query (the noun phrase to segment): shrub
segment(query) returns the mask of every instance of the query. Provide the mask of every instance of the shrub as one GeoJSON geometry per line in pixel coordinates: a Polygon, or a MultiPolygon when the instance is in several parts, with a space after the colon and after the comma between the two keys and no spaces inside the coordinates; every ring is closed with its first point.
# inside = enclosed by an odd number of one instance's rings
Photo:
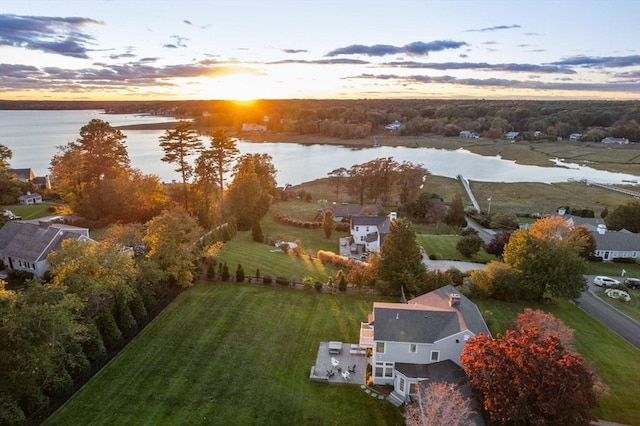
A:
{"type": "Polygon", "coordinates": [[[245,276],[244,269],[243,271],[242,265],[238,264],[235,275],[236,277],[236,282],[244,282],[245,276]]]}
{"type": "Polygon", "coordinates": [[[321,292],[323,287],[323,283],[316,281],[314,285],[314,288],[319,292],[321,292]]]}
{"type": "Polygon", "coordinates": [[[289,281],[287,278],[281,277],[277,277],[275,281],[276,281],[277,284],[287,286],[289,285],[289,281]]]}
{"type": "Polygon", "coordinates": [[[221,276],[222,281],[229,281],[230,275],[229,271],[228,266],[225,261],[222,267],[222,271],[221,276]]]}
{"type": "Polygon", "coordinates": [[[269,276],[264,276],[263,279],[263,283],[266,284],[271,284],[272,282],[272,278],[269,276]]]}

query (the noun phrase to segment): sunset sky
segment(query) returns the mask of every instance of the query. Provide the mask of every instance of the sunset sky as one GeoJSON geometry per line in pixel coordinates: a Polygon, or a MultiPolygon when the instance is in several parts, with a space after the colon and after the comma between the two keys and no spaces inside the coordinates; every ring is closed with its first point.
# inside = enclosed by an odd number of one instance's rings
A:
{"type": "Polygon", "coordinates": [[[297,0],[279,1],[115,0],[69,1],[1,0],[0,5],[0,99],[59,100],[214,99],[369,98],[640,99],[640,0],[582,0],[441,1],[425,0],[403,1],[297,0]]]}

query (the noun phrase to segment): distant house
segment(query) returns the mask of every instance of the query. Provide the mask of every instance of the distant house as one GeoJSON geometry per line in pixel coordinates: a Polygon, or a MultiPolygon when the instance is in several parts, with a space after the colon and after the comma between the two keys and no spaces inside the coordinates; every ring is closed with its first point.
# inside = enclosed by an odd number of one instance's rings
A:
{"type": "Polygon", "coordinates": [[[511,140],[514,140],[518,137],[519,133],[520,132],[511,131],[513,132],[508,132],[504,134],[504,138],[511,140]]]}
{"type": "Polygon", "coordinates": [[[336,205],[331,209],[333,214],[334,222],[340,222],[353,216],[361,215],[365,215],[365,212],[368,212],[369,214],[376,215],[382,210],[381,206],[373,204],[371,205],[349,204],[345,204],[341,205],[336,205]]]}
{"type": "Polygon", "coordinates": [[[27,183],[32,182],[36,177],[36,176],[32,169],[28,168],[16,169],[11,169],[11,168],[6,171],[10,174],[13,174],[20,182],[27,183]]]}
{"type": "Polygon", "coordinates": [[[243,123],[242,126],[241,131],[244,132],[266,132],[267,130],[267,126],[265,125],[253,123],[243,123]]]}
{"type": "Polygon", "coordinates": [[[570,133],[569,140],[572,141],[578,141],[582,138],[583,134],[577,133],[572,133],[571,135],[570,133]]]}
{"type": "Polygon", "coordinates": [[[607,144],[622,144],[624,145],[629,144],[629,140],[625,138],[624,138],[605,137],[601,142],[607,144]]]}
{"type": "Polygon", "coordinates": [[[583,218],[578,216],[568,215],[564,215],[560,211],[559,213],[573,225],[586,227],[594,238],[596,245],[596,249],[593,255],[601,258],[605,261],[611,261],[616,258],[640,259],[640,233],[633,233],[626,230],[616,231],[609,231],[602,218],[583,218]]]}
{"type": "Polygon", "coordinates": [[[462,131],[459,133],[459,137],[466,138],[479,138],[479,134],[478,136],[475,132],[469,131],[462,131]]]}
{"type": "Polygon", "coordinates": [[[399,130],[404,128],[404,125],[400,122],[397,120],[395,120],[395,121],[385,126],[385,130],[399,130]]]}
{"type": "Polygon", "coordinates": [[[393,212],[386,216],[352,216],[350,222],[350,226],[351,244],[349,249],[350,255],[355,256],[370,252],[379,252],[385,238],[389,231],[390,221],[397,219],[397,214],[393,212]]]}
{"type": "Polygon", "coordinates": [[[8,221],[0,230],[0,258],[6,270],[21,270],[31,272],[41,278],[49,268],[47,257],[52,251],[59,250],[63,241],[67,239],[84,240],[94,241],[89,238],[89,232],[87,228],[82,228],[59,223],[52,220],[42,220],[38,221],[8,221]]]}
{"type": "Polygon", "coordinates": [[[375,302],[368,321],[361,324],[359,346],[371,350],[372,355],[368,360],[371,365],[373,384],[393,386],[392,396],[403,403],[417,394],[419,383],[443,374],[442,369],[449,369],[461,367],[460,356],[467,340],[481,333],[490,335],[489,330],[476,305],[463,295],[458,293],[453,286],[448,285],[403,303],[391,303],[375,302]]]}
{"type": "Polygon", "coordinates": [[[28,193],[26,194],[18,197],[18,200],[19,204],[27,205],[38,204],[42,203],[42,197],[40,194],[34,193],[28,193]]]}
{"type": "Polygon", "coordinates": [[[42,189],[50,189],[51,186],[48,174],[42,177],[36,176],[32,169],[28,168],[23,168],[21,169],[8,169],[7,172],[14,175],[20,182],[26,183],[30,183],[34,184],[37,188],[42,189]]]}

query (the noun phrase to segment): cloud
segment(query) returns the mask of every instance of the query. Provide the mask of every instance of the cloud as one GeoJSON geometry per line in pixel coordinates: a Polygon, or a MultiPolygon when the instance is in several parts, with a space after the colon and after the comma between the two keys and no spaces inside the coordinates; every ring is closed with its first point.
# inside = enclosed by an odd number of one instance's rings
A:
{"type": "Polygon", "coordinates": [[[629,55],[631,56],[615,57],[598,57],[578,56],[564,59],[560,61],[553,62],[550,64],[557,65],[578,66],[588,68],[592,68],[615,67],[613,68],[635,66],[640,65],[640,55],[629,55]]]}
{"type": "Polygon", "coordinates": [[[185,37],[177,35],[172,35],[171,38],[175,40],[173,43],[169,43],[163,44],[163,47],[166,48],[176,49],[179,48],[186,48],[187,46],[186,41],[190,40],[189,39],[185,37]]]}
{"type": "Polygon", "coordinates": [[[578,83],[567,81],[557,82],[526,81],[492,78],[483,79],[473,78],[458,78],[451,76],[440,76],[434,77],[422,75],[405,76],[391,75],[390,74],[382,75],[363,74],[352,78],[365,79],[388,80],[397,80],[405,84],[415,83],[430,84],[448,84],[470,86],[485,88],[516,88],[521,89],[579,91],[627,92],[640,93],[640,86],[635,82],[583,83],[578,83]]]}
{"type": "Polygon", "coordinates": [[[305,49],[283,49],[281,50],[285,53],[294,54],[301,53],[305,53],[309,51],[305,49]]]}
{"type": "Polygon", "coordinates": [[[402,46],[396,46],[379,44],[370,46],[357,44],[335,49],[324,55],[327,57],[332,57],[340,55],[356,55],[377,56],[375,57],[398,54],[406,54],[416,56],[426,56],[431,52],[440,51],[448,49],[455,49],[469,45],[465,42],[460,42],[448,40],[438,40],[426,43],[418,41],[402,46]]]}
{"type": "Polygon", "coordinates": [[[485,32],[492,31],[505,30],[510,29],[521,28],[521,26],[516,24],[512,25],[503,25],[491,27],[487,27],[478,29],[473,29],[467,30],[464,32],[485,32]]]}
{"type": "Polygon", "coordinates": [[[110,65],[94,63],[92,68],[76,69],[65,69],[57,67],[46,67],[40,68],[24,65],[0,64],[0,90],[50,90],[55,91],[98,90],[102,88],[128,90],[134,87],[152,87],[156,86],[171,87],[178,85],[172,79],[187,78],[211,77],[242,73],[243,74],[264,75],[265,72],[246,67],[226,65],[211,66],[200,63],[155,67],[141,61],[122,65],[110,65]]]}
{"type": "Polygon", "coordinates": [[[301,64],[324,65],[366,65],[371,63],[363,60],[350,59],[344,58],[340,58],[336,59],[316,60],[285,60],[270,62],[266,64],[272,65],[291,64],[301,64]]]}
{"type": "Polygon", "coordinates": [[[75,58],[88,59],[88,46],[95,38],[79,29],[89,24],[103,25],[105,22],[81,17],[58,17],[24,16],[3,13],[0,17],[0,45],[9,46],[41,51],[75,58]]]}
{"type": "Polygon", "coordinates": [[[399,68],[429,69],[442,70],[484,70],[493,71],[516,72],[529,72],[548,73],[571,74],[576,74],[576,71],[567,66],[551,65],[518,64],[514,63],[502,64],[475,63],[467,62],[427,63],[405,61],[407,62],[389,62],[382,65],[399,68]]]}

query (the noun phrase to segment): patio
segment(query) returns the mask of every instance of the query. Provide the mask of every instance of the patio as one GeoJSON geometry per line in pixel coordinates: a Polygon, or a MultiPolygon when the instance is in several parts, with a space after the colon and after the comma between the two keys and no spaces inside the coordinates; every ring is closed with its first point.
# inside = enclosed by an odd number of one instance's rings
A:
{"type": "Polygon", "coordinates": [[[360,385],[365,383],[366,375],[367,360],[365,356],[365,351],[356,344],[337,342],[321,342],[319,347],[315,365],[311,367],[310,380],[334,383],[351,383],[360,385]],[[345,371],[349,371],[347,377],[342,376],[345,371]],[[352,370],[355,365],[355,371],[352,370]]]}

